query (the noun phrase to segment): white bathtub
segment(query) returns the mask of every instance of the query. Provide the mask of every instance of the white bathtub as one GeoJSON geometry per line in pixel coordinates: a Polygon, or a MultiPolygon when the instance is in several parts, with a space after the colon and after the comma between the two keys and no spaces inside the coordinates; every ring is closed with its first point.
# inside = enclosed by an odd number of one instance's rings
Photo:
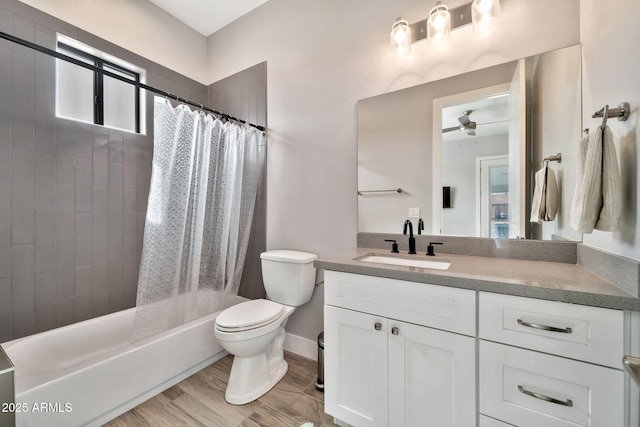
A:
{"type": "MultiPolygon", "coordinates": [[[[218,312],[134,344],[129,343],[135,312],[134,308],[4,343],[3,348],[15,366],[16,418],[17,427],[45,427],[98,426],[114,418],[225,356],[226,354],[214,337],[214,323],[218,312]]],[[[240,297],[235,303],[244,300],[240,297]]]]}

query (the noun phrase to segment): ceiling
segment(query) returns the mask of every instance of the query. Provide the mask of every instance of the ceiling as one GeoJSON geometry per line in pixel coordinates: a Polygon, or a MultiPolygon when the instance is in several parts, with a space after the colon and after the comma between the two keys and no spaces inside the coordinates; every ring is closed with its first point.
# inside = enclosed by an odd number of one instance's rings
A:
{"type": "Polygon", "coordinates": [[[197,31],[206,37],[215,32],[261,5],[269,0],[156,0],[149,0],[153,3],[197,31]]]}
{"type": "Polygon", "coordinates": [[[504,94],[505,96],[495,95],[451,106],[446,107],[442,109],[442,127],[443,129],[459,125],[458,117],[463,116],[464,111],[472,111],[469,116],[470,120],[477,123],[476,136],[468,136],[466,132],[458,131],[452,131],[443,134],[442,142],[503,134],[507,134],[509,125],[508,118],[509,97],[504,94]]]}

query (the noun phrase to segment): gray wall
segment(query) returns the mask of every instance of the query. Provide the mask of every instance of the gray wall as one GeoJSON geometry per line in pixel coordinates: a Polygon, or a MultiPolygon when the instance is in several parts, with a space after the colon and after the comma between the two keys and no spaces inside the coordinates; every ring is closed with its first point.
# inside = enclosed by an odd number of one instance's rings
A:
{"type": "MultiPolygon", "coordinates": [[[[0,342],[42,331],[135,306],[139,262],[150,178],[153,138],[153,108],[146,109],[147,135],[138,135],[55,118],[55,61],[50,57],[3,40],[0,44],[0,166],[0,342]]],[[[55,33],[59,32],[147,69],[147,83],[197,102],[206,102],[207,87],[14,0],[7,0],[0,6],[0,30],[50,48],[55,48],[55,33]]],[[[152,95],[147,93],[147,106],[152,107],[152,95]]]]}
{"type": "MultiPolygon", "coordinates": [[[[267,81],[267,63],[263,62],[212,84],[208,88],[208,105],[215,109],[251,123],[267,127],[267,121],[266,87],[267,81]]],[[[249,244],[241,283],[238,294],[252,299],[266,297],[262,279],[260,257],[260,253],[266,250],[266,160],[261,184],[258,191],[249,244]]],[[[267,150],[266,144],[262,149],[267,150]]]]}

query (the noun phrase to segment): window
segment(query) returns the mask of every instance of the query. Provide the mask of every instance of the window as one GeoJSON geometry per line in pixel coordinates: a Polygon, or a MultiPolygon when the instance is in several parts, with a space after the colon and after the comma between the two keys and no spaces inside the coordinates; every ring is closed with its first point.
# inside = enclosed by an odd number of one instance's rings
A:
{"type": "Polygon", "coordinates": [[[112,73],[132,82],[141,82],[145,71],[131,64],[66,37],[58,35],[57,51],[61,53],[96,67],[101,70],[89,70],[63,60],[57,59],[56,116],[137,133],[143,133],[141,116],[144,105],[140,93],[140,89],[136,86],[104,74],[102,70],[112,73]]]}

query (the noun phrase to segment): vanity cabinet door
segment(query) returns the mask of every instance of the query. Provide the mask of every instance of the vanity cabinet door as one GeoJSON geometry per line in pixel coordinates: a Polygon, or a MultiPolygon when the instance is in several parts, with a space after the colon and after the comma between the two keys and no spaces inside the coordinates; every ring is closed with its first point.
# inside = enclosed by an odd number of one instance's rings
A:
{"type": "Polygon", "coordinates": [[[471,427],[476,425],[475,370],[475,339],[469,337],[388,319],[389,385],[389,426],[422,427],[471,427]]]}
{"type": "Polygon", "coordinates": [[[325,375],[325,412],[355,427],[388,426],[387,327],[387,319],[377,316],[325,305],[324,311],[325,375]]]}

